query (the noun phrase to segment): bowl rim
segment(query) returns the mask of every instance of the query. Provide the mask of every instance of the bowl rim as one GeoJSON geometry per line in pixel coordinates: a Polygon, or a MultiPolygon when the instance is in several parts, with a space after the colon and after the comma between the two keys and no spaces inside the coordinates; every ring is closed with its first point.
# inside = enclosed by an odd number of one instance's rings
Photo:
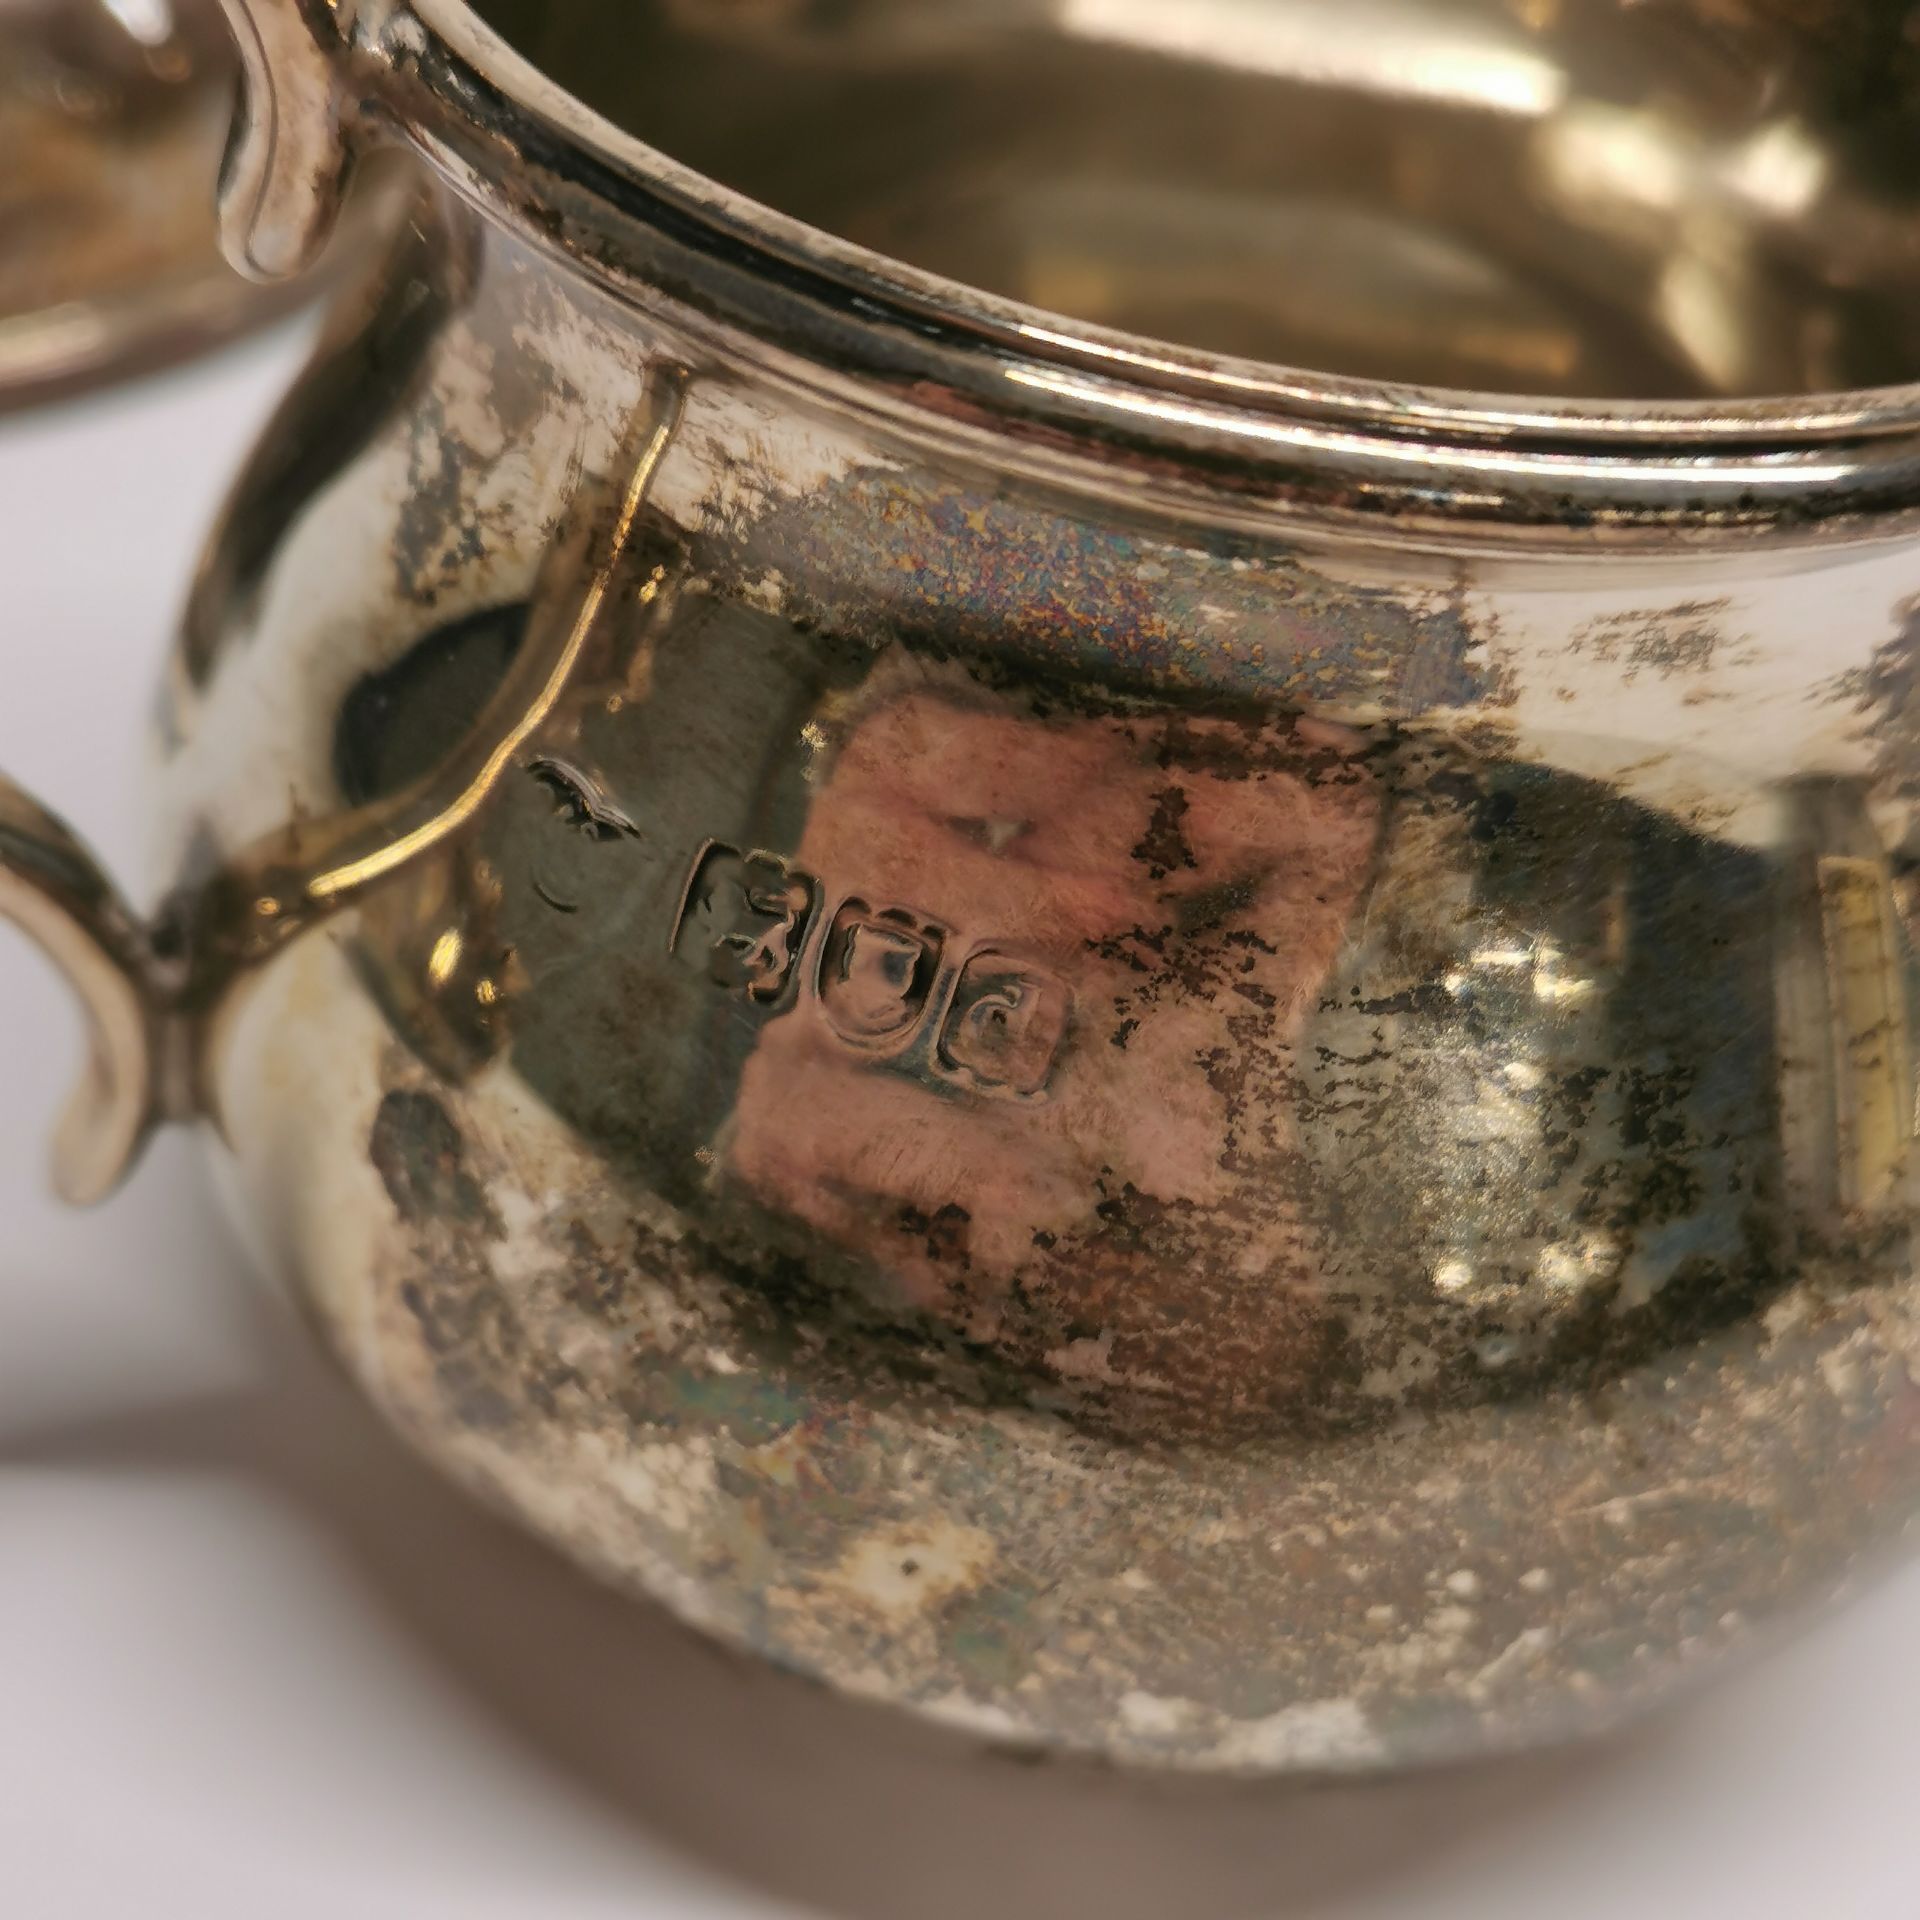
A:
{"type": "Polygon", "coordinates": [[[1085,323],[907,265],[790,216],[681,164],[586,104],[491,28],[465,0],[404,0],[382,31],[386,103],[406,136],[484,211],[624,293],[653,284],[621,246],[638,229],[668,241],[695,264],[681,298],[738,330],[757,333],[759,314],[711,296],[725,278],[782,308],[773,343],[794,363],[888,390],[894,405],[972,425],[1012,426],[1070,451],[1127,448],[1145,468],[1249,495],[1417,520],[1529,523],[1605,533],[1654,526],[1700,534],[1789,527],[1920,506],[1920,381],[1802,394],[1648,402],[1533,396],[1371,380],[1242,359],[1085,323]]]}

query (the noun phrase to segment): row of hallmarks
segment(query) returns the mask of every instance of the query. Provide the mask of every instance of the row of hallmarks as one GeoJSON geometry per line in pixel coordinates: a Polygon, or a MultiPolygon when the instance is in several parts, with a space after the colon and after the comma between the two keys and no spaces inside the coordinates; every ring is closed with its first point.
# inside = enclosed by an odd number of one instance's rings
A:
{"type": "Polygon", "coordinates": [[[1073,997],[1057,976],[992,944],[957,940],[953,930],[906,907],[847,896],[827,915],[821,881],[776,855],[708,841],[695,856],[670,938],[673,954],[717,984],[770,1011],[811,995],[832,1032],[850,1050],[940,1084],[1003,1099],[1030,1101],[1045,1097],[1069,1027],[1073,997]]]}

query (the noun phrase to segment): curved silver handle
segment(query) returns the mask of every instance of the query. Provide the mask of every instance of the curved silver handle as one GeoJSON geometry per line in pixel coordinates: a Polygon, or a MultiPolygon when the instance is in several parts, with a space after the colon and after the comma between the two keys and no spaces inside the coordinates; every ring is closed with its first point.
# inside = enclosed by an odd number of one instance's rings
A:
{"type": "Polygon", "coordinates": [[[231,137],[219,185],[220,236],[230,265],[251,279],[270,283],[302,273],[318,262],[340,212],[356,155],[348,133],[356,114],[342,67],[356,12],[319,0],[221,0],[239,57],[241,81],[231,137]]]}
{"type": "MultiPolygon", "coordinates": [[[[0,915],[21,925],[66,973],[88,1013],[92,1041],[88,1068],[56,1137],[56,1179],[63,1196],[83,1205],[106,1197],[128,1172],[156,1123],[212,1112],[201,1074],[206,1040],[235,989],[288,943],[460,836],[537,738],[613,603],[646,496],[681,418],[686,372],[665,363],[649,369],[644,394],[610,475],[583,485],[549,552],[537,611],[512,669],[469,736],[434,773],[389,799],[331,817],[295,822],[242,850],[177,905],[164,957],[82,841],[56,816],[0,775],[0,915]]],[[[643,601],[658,588],[656,578],[635,589],[643,601]]]]}
{"type": "Polygon", "coordinates": [[[72,984],[87,1014],[90,1040],[87,1066],[56,1133],[54,1170],[61,1195],[76,1204],[92,1204],[110,1195],[129,1171],[160,1115],[161,1039],[167,1000],[146,934],[90,852],[66,824],[0,774],[0,914],[13,920],[40,945],[72,984]]]}

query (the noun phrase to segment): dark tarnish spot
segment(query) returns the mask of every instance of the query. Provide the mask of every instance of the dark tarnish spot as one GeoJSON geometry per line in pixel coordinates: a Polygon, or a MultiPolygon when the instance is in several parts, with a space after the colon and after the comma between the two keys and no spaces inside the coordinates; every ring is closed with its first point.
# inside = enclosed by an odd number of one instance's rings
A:
{"type": "Polygon", "coordinates": [[[1182,831],[1182,822],[1189,809],[1189,801],[1183,789],[1174,784],[1154,794],[1154,810],[1143,838],[1132,850],[1134,857],[1147,863],[1154,879],[1162,879],[1177,868],[1195,868],[1197,863],[1182,831]]]}
{"type": "Polygon", "coordinates": [[[1257,904],[1264,875],[1244,875],[1211,887],[1202,888],[1182,897],[1176,905],[1175,930],[1180,937],[1189,938],[1214,931],[1234,916],[1251,910],[1257,904]]]}
{"type": "Polygon", "coordinates": [[[1155,1195],[1141,1191],[1130,1182],[1125,1182],[1118,1194],[1107,1197],[1096,1204],[1093,1212],[1113,1230],[1117,1244],[1136,1246],[1145,1244],[1153,1230],[1161,1226],[1173,1215],[1183,1210],[1183,1203],[1166,1201],[1155,1195]]]}
{"type": "Polygon", "coordinates": [[[400,1217],[411,1224],[443,1221],[464,1226],[483,1226],[498,1230],[482,1187],[466,1169],[463,1137],[444,1108],[430,1093],[395,1089],[383,1098],[370,1135],[369,1154],[400,1217]]]}
{"type": "Polygon", "coordinates": [[[1572,638],[1571,651],[1584,654],[1602,664],[1620,667],[1622,684],[1631,684],[1645,670],[1664,680],[1680,675],[1704,675],[1712,666],[1726,639],[1722,623],[1730,604],[1726,599],[1690,601],[1662,610],[1609,615],[1585,624],[1572,638]]]}
{"type": "Polygon", "coordinates": [[[902,1232],[924,1240],[925,1253],[930,1260],[958,1263],[962,1268],[970,1264],[968,1241],[971,1218],[968,1210],[949,1202],[930,1214],[909,1206],[902,1209],[899,1223],[902,1232]]]}
{"type": "Polygon", "coordinates": [[[1898,608],[1899,629],[1876,651],[1867,667],[1835,677],[1828,685],[1828,697],[1854,705],[1869,728],[1878,785],[1890,796],[1910,797],[1920,786],[1915,770],[1920,767],[1920,603],[1920,599],[1898,608]]]}

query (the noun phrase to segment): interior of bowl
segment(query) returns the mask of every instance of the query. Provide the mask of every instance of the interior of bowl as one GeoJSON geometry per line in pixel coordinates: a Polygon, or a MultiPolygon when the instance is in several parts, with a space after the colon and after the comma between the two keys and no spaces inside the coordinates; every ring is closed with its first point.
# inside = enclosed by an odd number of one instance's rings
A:
{"type": "Polygon", "coordinates": [[[568,0],[480,0],[481,16],[559,84],[648,145],[779,211],[920,268],[1082,321],[1216,353],[1364,379],[1568,398],[1675,401],[1869,388],[1920,379],[1920,12],[1900,0],[568,0]]]}

